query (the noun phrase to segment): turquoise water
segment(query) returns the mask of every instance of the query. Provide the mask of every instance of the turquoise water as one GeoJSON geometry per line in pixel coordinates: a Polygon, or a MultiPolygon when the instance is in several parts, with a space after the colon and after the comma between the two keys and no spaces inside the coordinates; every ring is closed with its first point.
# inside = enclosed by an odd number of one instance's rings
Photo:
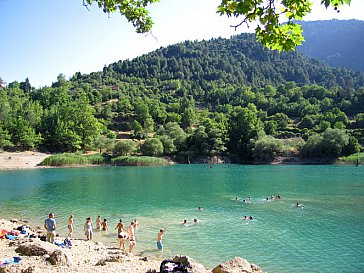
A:
{"type": "Polygon", "coordinates": [[[83,238],[82,227],[87,216],[91,216],[94,222],[98,213],[108,220],[110,229],[107,233],[95,232],[95,239],[117,246],[115,228],[119,218],[128,223],[136,217],[141,225],[137,233],[136,252],[150,256],[170,257],[178,253],[191,256],[197,261],[211,268],[228,259],[239,256],[259,265],[268,272],[364,272],[364,166],[263,166],[215,165],[211,168],[201,165],[177,165],[166,167],[111,167],[0,171],[0,217],[24,218],[41,227],[50,210],[55,213],[60,235],[66,235],[67,218],[71,212],[75,216],[76,236],[83,238]],[[158,229],[167,227],[163,253],[157,252],[155,244],[158,229]],[[282,196],[281,200],[264,201],[270,194],[282,196]],[[243,215],[253,216],[254,221],[243,221],[243,215]],[[250,203],[242,203],[248,196],[252,197],[250,203]],[[200,219],[200,224],[192,224],[194,218],[200,219]],[[303,203],[303,208],[296,208],[296,202],[303,203]],[[188,221],[187,226],[181,224],[184,219],[188,221]],[[199,206],[203,207],[202,211],[197,210],[199,206]]]}

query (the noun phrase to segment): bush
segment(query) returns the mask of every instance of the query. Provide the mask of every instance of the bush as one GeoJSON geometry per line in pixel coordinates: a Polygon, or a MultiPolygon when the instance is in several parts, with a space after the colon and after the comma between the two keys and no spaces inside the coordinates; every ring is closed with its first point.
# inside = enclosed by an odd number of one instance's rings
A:
{"type": "Polygon", "coordinates": [[[58,154],[50,156],[43,160],[39,165],[42,166],[64,166],[79,165],[96,164],[98,165],[105,164],[109,163],[109,159],[100,154],[84,155],[71,154],[67,153],[62,153],[64,154],[58,154]]]}
{"type": "Polygon", "coordinates": [[[279,139],[275,139],[274,137],[270,136],[262,136],[256,141],[255,142],[253,151],[253,155],[254,159],[259,161],[260,160],[264,161],[271,160],[273,159],[284,151],[284,145],[283,141],[279,139]]]}
{"type": "Polygon", "coordinates": [[[114,165],[131,166],[164,166],[169,164],[167,160],[162,158],[151,157],[145,156],[140,157],[134,156],[122,156],[115,158],[111,159],[111,163],[114,165]]]}
{"type": "Polygon", "coordinates": [[[137,147],[135,142],[132,140],[123,140],[121,141],[120,141],[114,146],[113,151],[113,155],[116,156],[123,156],[130,155],[136,152],[137,151],[137,147]]]}

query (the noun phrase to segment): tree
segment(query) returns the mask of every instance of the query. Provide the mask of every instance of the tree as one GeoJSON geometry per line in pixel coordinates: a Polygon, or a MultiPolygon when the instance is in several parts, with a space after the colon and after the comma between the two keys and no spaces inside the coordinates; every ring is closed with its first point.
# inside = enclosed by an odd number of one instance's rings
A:
{"type": "Polygon", "coordinates": [[[265,133],[260,133],[260,135],[256,141],[254,142],[253,155],[254,159],[257,160],[269,161],[274,159],[274,157],[275,157],[283,152],[284,148],[284,144],[282,140],[274,138],[273,136],[265,135],[265,133]]]}
{"type": "Polygon", "coordinates": [[[143,155],[154,156],[159,156],[163,154],[163,145],[160,139],[156,138],[148,138],[150,139],[146,139],[144,143],[141,145],[140,150],[143,155]]]}
{"type": "Polygon", "coordinates": [[[137,147],[136,143],[132,140],[122,140],[124,141],[120,141],[114,146],[113,150],[113,154],[116,156],[123,156],[130,155],[136,152],[137,151],[137,147]]]}
{"type": "MultiPolygon", "coordinates": [[[[284,0],[279,3],[275,0],[222,0],[216,12],[229,17],[243,17],[242,21],[234,27],[236,28],[240,26],[244,23],[248,25],[254,22],[258,23],[255,32],[258,39],[261,43],[271,49],[284,50],[294,50],[296,46],[302,44],[303,39],[301,26],[295,21],[302,20],[304,16],[311,12],[311,7],[312,3],[308,0],[284,0]],[[288,20],[285,24],[285,20],[288,20]]],[[[107,14],[118,11],[121,15],[125,16],[128,21],[132,23],[138,33],[145,33],[150,31],[153,23],[146,8],[151,3],[159,2],[159,0],[83,0],[83,3],[86,7],[96,1],[98,5],[107,14]]],[[[344,4],[350,5],[351,0],[321,0],[321,3],[327,8],[332,8],[338,12],[340,12],[339,8],[344,4]]]]}
{"type": "Polygon", "coordinates": [[[9,147],[10,147],[14,146],[12,142],[11,141],[11,136],[8,131],[3,129],[1,125],[0,128],[0,148],[9,147]]]}
{"type": "Polygon", "coordinates": [[[341,154],[343,149],[349,142],[349,136],[343,130],[327,128],[321,135],[317,134],[312,135],[308,140],[303,146],[301,150],[301,154],[305,157],[314,158],[330,158],[328,159],[336,158],[341,154]]]}

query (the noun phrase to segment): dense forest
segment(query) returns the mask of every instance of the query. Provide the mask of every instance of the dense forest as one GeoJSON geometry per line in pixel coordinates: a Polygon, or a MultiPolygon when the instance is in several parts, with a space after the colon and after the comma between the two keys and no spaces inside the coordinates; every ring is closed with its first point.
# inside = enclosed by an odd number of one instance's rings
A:
{"type": "Polygon", "coordinates": [[[22,82],[13,82],[0,88],[0,149],[35,149],[54,152],[98,151],[112,155],[136,155],[169,156],[180,162],[194,161],[202,157],[222,156],[236,162],[268,162],[278,156],[297,156],[329,162],[341,155],[348,155],[360,151],[364,143],[364,73],[342,68],[332,68],[316,60],[306,58],[300,52],[280,53],[263,49],[252,34],[243,34],[227,39],[218,38],[207,41],[189,41],[169,46],[131,60],[120,61],[104,67],[103,71],[87,74],[75,73],[68,81],[61,73],[51,87],[32,88],[29,78],[22,82]]]}

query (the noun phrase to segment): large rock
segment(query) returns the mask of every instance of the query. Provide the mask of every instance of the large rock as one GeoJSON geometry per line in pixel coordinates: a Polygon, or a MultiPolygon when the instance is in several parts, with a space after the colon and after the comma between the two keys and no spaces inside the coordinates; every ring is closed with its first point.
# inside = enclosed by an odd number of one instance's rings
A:
{"type": "Polygon", "coordinates": [[[223,263],[219,265],[212,270],[212,273],[255,273],[262,272],[259,267],[253,264],[251,264],[246,260],[240,257],[236,257],[223,263]]]}
{"type": "Polygon", "coordinates": [[[16,252],[26,256],[36,256],[51,255],[54,251],[60,249],[56,245],[39,241],[41,242],[29,243],[25,243],[18,246],[19,247],[15,249],[16,252]]]}
{"type": "Polygon", "coordinates": [[[173,261],[178,262],[182,262],[180,263],[188,268],[189,268],[192,273],[204,273],[208,272],[205,267],[201,264],[197,263],[191,258],[187,256],[176,255],[173,259],[173,261]]]}
{"type": "Polygon", "coordinates": [[[71,265],[71,263],[70,259],[66,253],[65,253],[61,250],[55,250],[50,256],[47,260],[49,262],[53,265],[63,266],[67,266],[71,265]]]}

